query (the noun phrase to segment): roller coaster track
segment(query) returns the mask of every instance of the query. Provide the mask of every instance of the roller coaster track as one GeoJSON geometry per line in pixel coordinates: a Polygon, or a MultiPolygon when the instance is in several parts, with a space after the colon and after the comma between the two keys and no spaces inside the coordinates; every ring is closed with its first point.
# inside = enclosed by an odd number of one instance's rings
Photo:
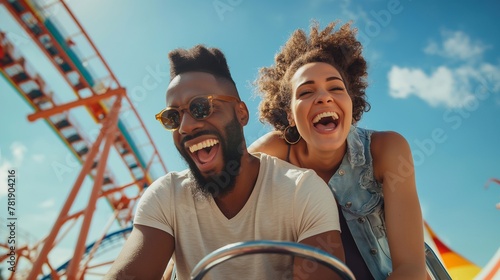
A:
{"type": "MultiPolygon", "coordinates": [[[[130,229],[133,207],[145,188],[157,177],[168,171],[154,144],[152,139],[134,105],[102,56],[65,2],[61,0],[52,1],[0,0],[1,3],[45,55],[74,93],[74,99],[69,102],[61,102],[59,97],[61,93],[51,90],[48,83],[37,72],[27,59],[0,29],[0,73],[35,111],[27,117],[31,122],[42,118],[83,166],[50,233],[35,245],[19,246],[17,253],[27,258],[32,265],[28,279],[35,279],[44,274],[53,278],[83,279],[92,257],[99,246],[112,237],[125,237],[124,232],[107,234],[111,223],[106,226],[99,240],[85,247],[85,245],[97,199],[106,199],[114,214],[111,220],[117,222],[123,231],[130,229]],[[78,218],[84,219],[72,259],[57,269],[48,260],[49,254],[65,234],[61,234],[62,228],[75,223],[78,218]],[[114,148],[130,174],[131,181],[126,184],[118,184],[112,169],[106,164],[111,148],[114,148]],[[79,124],[71,109],[84,106],[94,122],[103,126],[96,140],[79,124]],[[94,182],[88,205],[79,211],[69,212],[86,176],[90,176],[94,182]],[[159,170],[159,174],[152,173],[159,170]]],[[[9,279],[15,279],[16,275],[12,274],[9,279]]]]}
{"type": "MultiPolygon", "coordinates": [[[[124,229],[116,231],[105,236],[97,247],[94,247],[98,241],[92,243],[87,246],[86,245],[84,258],[90,255],[90,254],[94,248],[99,248],[100,250],[104,249],[108,246],[111,246],[118,242],[119,246],[123,244],[119,243],[122,240],[131,232],[132,228],[133,227],[129,227],[124,229]]],[[[57,268],[56,271],[60,273],[64,272],[68,267],[71,260],[69,260],[57,268]]],[[[41,280],[48,280],[52,278],[50,275],[45,275],[41,280]]],[[[96,266],[91,267],[95,268],[96,266]]]]}

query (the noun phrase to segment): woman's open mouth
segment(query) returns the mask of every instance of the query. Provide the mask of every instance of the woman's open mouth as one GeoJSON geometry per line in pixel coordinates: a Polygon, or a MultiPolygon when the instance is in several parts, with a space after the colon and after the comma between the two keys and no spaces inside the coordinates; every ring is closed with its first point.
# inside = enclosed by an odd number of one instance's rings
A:
{"type": "Polygon", "coordinates": [[[313,120],[313,126],[318,130],[322,132],[329,132],[335,130],[338,124],[339,120],[339,116],[336,112],[330,111],[328,112],[323,112],[315,116],[313,120]]]}

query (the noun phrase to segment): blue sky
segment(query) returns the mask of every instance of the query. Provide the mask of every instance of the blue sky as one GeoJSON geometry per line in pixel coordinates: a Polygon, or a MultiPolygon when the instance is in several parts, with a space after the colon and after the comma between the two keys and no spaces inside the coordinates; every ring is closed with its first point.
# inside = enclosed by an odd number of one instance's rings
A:
{"type": "MultiPolygon", "coordinates": [[[[485,185],[491,177],[500,177],[500,39],[497,34],[499,2],[382,0],[358,2],[346,0],[276,1],[225,0],[215,1],[146,1],[90,0],[85,2],[69,0],[69,5],[135,104],[155,142],[169,170],[180,170],[186,167],[172,144],[171,135],[154,120],[154,115],[164,107],[164,94],[168,84],[168,51],[179,47],[187,48],[199,43],[220,48],[225,53],[242,98],[248,105],[252,119],[245,129],[247,145],[271,129],[259,122],[256,115],[259,98],[255,97],[251,83],[255,78],[259,67],[270,65],[275,54],[294,29],[308,29],[312,19],[318,20],[321,26],[338,19],[343,22],[354,19],[369,67],[369,86],[366,93],[373,109],[364,115],[359,126],[371,129],[397,131],[410,142],[415,162],[417,186],[424,218],[447,245],[480,266],[484,266],[500,245],[500,211],[494,207],[500,200],[500,186],[492,184],[486,189],[485,185]],[[145,91],[140,90],[147,76],[156,82],[145,91]]],[[[18,172],[18,214],[21,231],[30,233],[26,239],[38,240],[48,233],[79,171],[79,167],[63,144],[43,121],[29,123],[25,117],[33,111],[4,78],[0,78],[0,177],[4,185],[7,169],[15,167],[18,172]],[[69,167],[62,173],[53,166],[62,165],[69,167]]],[[[72,99],[67,86],[0,5],[0,26],[37,71],[44,77],[61,101],[72,99]]],[[[108,205],[99,203],[95,223],[105,223],[109,217],[108,205]]],[[[71,257],[71,241],[57,249],[61,261],[71,257]]],[[[86,126],[92,127],[84,110],[77,110],[74,115],[86,126]]],[[[0,201],[5,206],[5,192],[2,186],[0,201]]],[[[86,198],[84,192],[77,202],[83,206],[86,198]]],[[[93,230],[88,242],[98,233],[93,230]]],[[[114,176],[123,176],[118,169],[114,176]]]]}

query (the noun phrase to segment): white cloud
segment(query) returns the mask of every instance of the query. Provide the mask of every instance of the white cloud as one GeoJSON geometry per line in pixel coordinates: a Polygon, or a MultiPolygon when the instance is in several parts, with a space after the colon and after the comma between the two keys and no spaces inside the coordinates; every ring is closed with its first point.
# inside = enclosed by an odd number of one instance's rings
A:
{"type": "Polygon", "coordinates": [[[32,157],[33,161],[37,162],[38,163],[43,163],[45,159],[45,155],[41,154],[34,154],[32,157]]]}
{"type": "Polygon", "coordinates": [[[459,108],[474,100],[480,93],[483,97],[485,93],[499,92],[500,88],[500,67],[486,63],[481,63],[476,66],[474,65],[466,64],[453,68],[442,66],[438,67],[432,74],[426,74],[422,69],[393,66],[388,74],[390,95],[395,98],[407,98],[413,95],[420,98],[432,106],[443,106],[451,108],[459,108]]]}
{"type": "Polygon", "coordinates": [[[356,11],[353,10],[353,7],[351,7],[352,2],[349,0],[342,0],[340,4],[341,10],[343,15],[346,17],[355,21],[357,21],[361,19],[365,19],[367,16],[365,11],[363,10],[358,6],[356,7],[356,11]]]}
{"type": "Polygon", "coordinates": [[[500,91],[500,68],[496,66],[492,65],[488,63],[484,63],[480,66],[479,70],[483,75],[483,79],[479,81],[483,84],[489,85],[489,90],[492,91],[496,92],[500,91]]]}
{"type": "Polygon", "coordinates": [[[438,55],[449,58],[448,62],[455,62],[450,66],[444,65],[438,66],[434,72],[427,74],[423,69],[393,66],[388,74],[390,95],[395,98],[407,98],[413,95],[420,98],[432,106],[443,106],[451,108],[458,108],[466,105],[477,98],[483,99],[493,92],[498,92],[500,88],[500,67],[483,61],[482,54],[488,47],[478,41],[472,42],[468,35],[461,31],[451,32],[447,31],[443,33],[443,42],[439,43],[431,41],[424,51],[428,54],[438,55]],[[461,63],[457,65],[457,58],[461,63]]]}
{"type": "Polygon", "coordinates": [[[474,99],[474,97],[470,92],[470,86],[468,86],[468,80],[457,82],[457,78],[460,74],[444,66],[439,67],[433,74],[427,75],[422,69],[401,68],[397,66],[393,66],[388,75],[390,91],[390,95],[395,98],[407,98],[412,95],[417,96],[433,106],[443,105],[449,107],[461,107],[474,99]]]}
{"type": "Polygon", "coordinates": [[[51,208],[55,203],[55,199],[53,198],[51,198],[46,200],[42,202],[41,202],[39,206],[44,209],[51,208]]]}
{"type": "Polygon", "coordinates": [[[451,31],[443,31],[442,33],[443,41],[440,45],[434,41],[431,41],[423,51],[428,54],[438,55],[443,57],[463,60],[480,59],[483,53],[488,47],[479,41],[472,41],[468,35],[461,31],[449,32],[451,31]]]}
{"type": "Polygon", "coordinates": [[[332,8],[330,7],[335,6],[335,12],[337,17],[346,21],[353,20],[356,24],[360,24],[361,21],[368,22],[369,18],[368,14],[365,10],[364,5],[359,5],[357,1],[347,0],[310,0],[306,2],[308,3],[310,9],[314,10],[332,8]]]}
{"type": "Polygon", "coordinates": [[[22,162],[24,158],[24,156],[27,150],[26,146],[25,146],[21,143],[17,142],[13,142],[10,148],[14,157],[14,163],[15,161],[16,165],[20,165],[22,162]]]}

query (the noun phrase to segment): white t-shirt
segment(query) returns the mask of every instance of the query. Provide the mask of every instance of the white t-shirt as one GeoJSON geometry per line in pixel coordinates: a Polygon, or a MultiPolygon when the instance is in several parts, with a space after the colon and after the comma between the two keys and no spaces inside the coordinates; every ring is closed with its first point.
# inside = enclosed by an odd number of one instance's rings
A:
{"type": "MultiPolygon", "coordinates": [[[[217,249],[231,243],[252,240],[277,240],[297,242],[312,236],[328,231],[340,229],[337,206],[333,195],[324,181],[313,170],[302,169],[274,157],[263,154],[256,154],[260,159],[260,170],[255,186],[247,202],[237,215],[228,220],[217,206],[212,197],[205,198],[195,197],[191,191],[192,185],[188,170],[180,172],[171,172],[155,181],[145,192],[140,200],[135,217],[134,223],[163,230],[175,238],[174,260],[176,265],[178,279],[190,279],[190,272],[203,257],[217,249]]],[[[203,279],[287,279],[292,277],[292,256],[269,254],[258,254],[238,257],[225,262],[212,269],[203,279]]]]}

